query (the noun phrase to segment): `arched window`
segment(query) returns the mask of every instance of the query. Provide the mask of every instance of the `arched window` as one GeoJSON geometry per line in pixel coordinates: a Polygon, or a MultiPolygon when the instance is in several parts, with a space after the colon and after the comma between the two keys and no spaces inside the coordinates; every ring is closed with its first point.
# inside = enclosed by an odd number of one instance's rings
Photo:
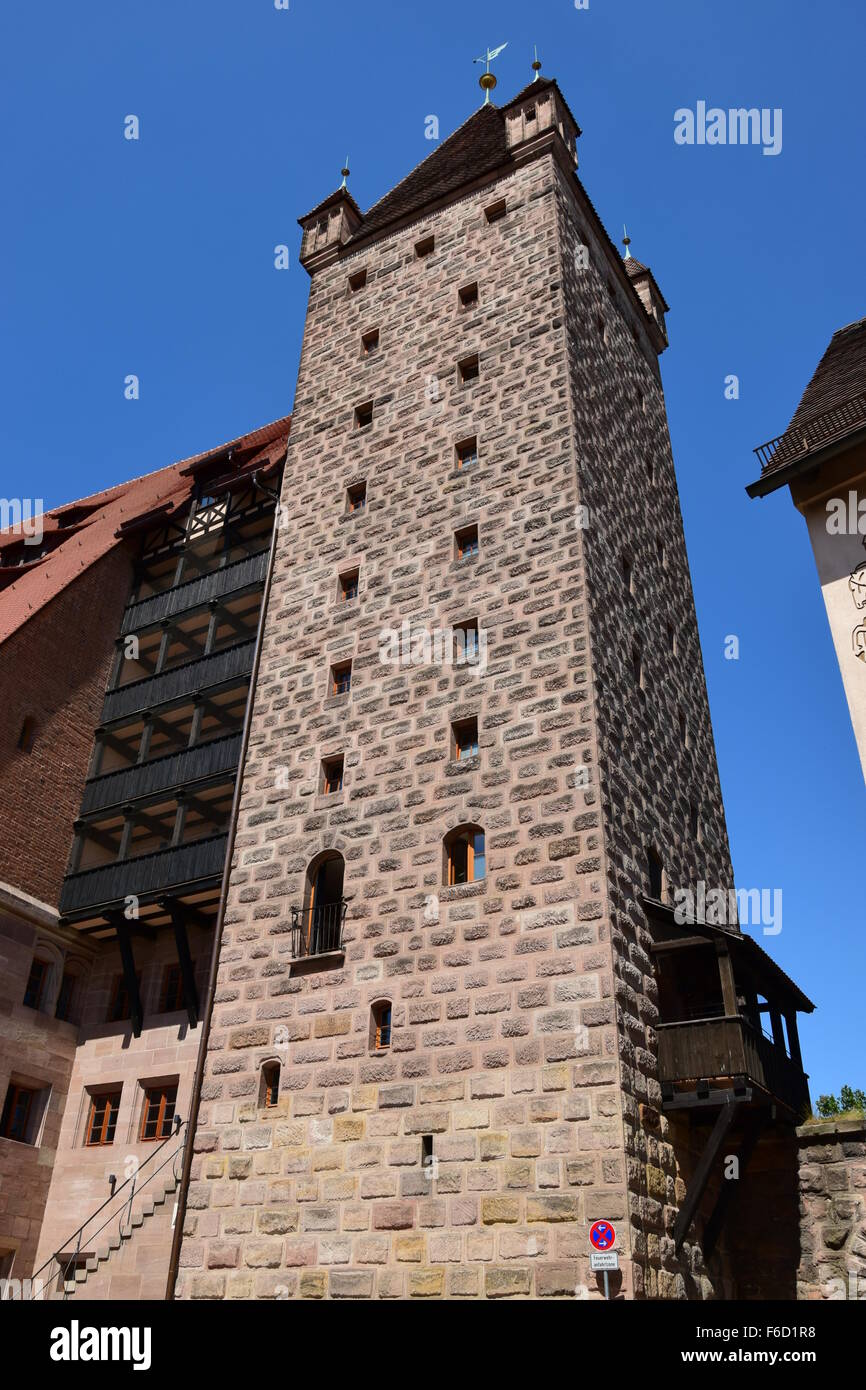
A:
{"type": "Polygon", "coordinates": [[[391,1002],[387,1000],[382,1000],[374,1003],[371,1008],[370,1047],[377,1051],[385,1050],[390,1046],[391,1038],[391,1002]]]}
{"type": "Polygon", "coordinates": [[[259,1095],[259,1107],[272,1108],[277,1106],[279,1098],[279,1093],[281,1066],[278,1060],[273,1059],[264,1063],[261,1070],[261,1077],[259,1095]]]}
{"type": "Polygon", "coordinates": [[[458,827],[447,835],[444,842],[444,879],[448,886],[452,886],[479,881],[485,877],[486,869],[485,838],[483,829],[475,825],[465,825],[458,827]]]}
{"type": "Polygon", "coordinates": [[[302,937],[303,955],[313,955],[340,950],[342,946],[342,929],[345,912],[345,902],[343,896],[344,872],[344,858],[338,851],[327,851],[312,861],[307,872],[306,890],[302,924],[302,937]]]}

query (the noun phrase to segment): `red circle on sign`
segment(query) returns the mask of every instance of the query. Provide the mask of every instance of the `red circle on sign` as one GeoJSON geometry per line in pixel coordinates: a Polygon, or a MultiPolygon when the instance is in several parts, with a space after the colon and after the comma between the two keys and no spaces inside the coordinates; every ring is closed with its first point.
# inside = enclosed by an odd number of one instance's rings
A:
{"type": "Polygon", "coordinates": [[[590,1230],[590,1240],[594,1248],[598,1250],[608,1250],[614,1246],[616,1239],[615,1228],[607,1221],[595,1221],[590,1230]]]}

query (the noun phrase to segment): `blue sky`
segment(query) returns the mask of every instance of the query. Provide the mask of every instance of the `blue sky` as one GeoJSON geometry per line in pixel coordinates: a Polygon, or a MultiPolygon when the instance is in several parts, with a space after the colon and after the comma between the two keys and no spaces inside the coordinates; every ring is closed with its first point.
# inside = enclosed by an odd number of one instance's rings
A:
{"type": "Polygon", "coordinates": [[[861,1018],[864,966],[863,883],[866,795],[804,524],[785,493],[751,503],[742,489],[757,473],[751,447],[782,431],[833,330],[866,313],[859,269],[864,217],[862,64],[866,19],[858,0],[765,0],[754,6],[706,0],[593,0],[579,12],[571,0],[540,4],[298,0],[279,12],[271,0],[92,0],[84,6],[47,0],[4,10],[0,48],[3,187],[0,412],[3,443],[0,494],[41,497],[47,508],[227,440],[291,409],[309,280],[297,263],[298,218],[335,187],[348,150],[356,199],[366,208],[431,151],[424,118],[437,114],[443,138],[466,118],[480,99],[472,58],[488,45],[509,42],[496,64],[503,101],[529,81],[532,43],[581,122],[580,176],[616,241],[627,221],[635,255],[651,264],[668,301],[671,346],[662,364],[736,876],[739,886],[783,889],[783,931],[761,941],[820,1006],[801,1032],[814,1095],[848,1082],[866,1087],[861,1018]],[[770,158],[754,147],[681,147],[673,141],[675,109],[707,105],[783,108],[782,153],[770,158]],[[122,382],[129,372],[140,376],[140,400],[125,401],[122,382]],[[275,271],[273,247],[290,245],[292,268],[275,271]],[[727,634],[740,637],[740,660],[723,659],[727,634]],[[129,113],[140,117],[140,140],[122,138],[129,113]],[[724,377],[739,376],[740,400],[724,399],[724,377]]]}

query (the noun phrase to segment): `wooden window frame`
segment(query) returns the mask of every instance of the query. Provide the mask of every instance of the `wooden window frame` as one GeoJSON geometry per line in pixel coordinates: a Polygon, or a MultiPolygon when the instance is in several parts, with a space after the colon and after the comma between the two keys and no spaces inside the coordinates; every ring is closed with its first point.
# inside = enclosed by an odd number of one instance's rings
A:
{"type": "Polygon", "coordinates": [[[177,1093],[178,1088],[177,1083],[166,1084],[144,1087],[144,1099],[138,1137],[140,1142],[145,1143],[161,1141],[171,1137],[176,1109],[177,1093]],[[150,1135],[145,1134],[151,1112],[152,1098],[157,1098],[156,1134],[150,1135]],[[165,1113],[170,1106],[172,1112],[168,1122],[168,1133],[162,1132],[166,1122],[165,1113]]]}
{"type": "Polygon", "coordinates": [[[460,471],[467,470],[478,466],[479,456],[477,435],[458,442],[455,446],[456,467],[460,471]]]}
{"type": "Polygon", "coordinates": [[[347,488],[347,515],[354,515],[366,509],[367,495],[367,490],[366,481],[362,481],[347,488]]]}
{"type": "Polygon", "coordinates": [[[359,599],[360,585],[360,570],[357,566],[340,573],[338,577],[338,598],[341,603],[351,602],[359,599]]]}
{"type": "Polygon", "coordinates": [[[468,825],[456,828],[446,839],[447,887],[457,887],[483,881],[486,877],[486,836],[482,826],[468,825]],[[455,859],[455,850],[459,846],[465,847],[466,859],[466,877],[461,879],[457,878],[457,863],[455,859]],[[483,857],[485,871],[483,875],[476,877],[475,870],[476,860],[483,857]],[[482,855],[476,855],[476,840],[479,835],[482,839],[482,855]]]}
{"type": "Polygon", "coordinates": [[[476,557],[480,552],[480,540],[479,527],[477,523],[471,523],[455,530],[455,553],[457,561],[476,557]],[[474,549],[466,551],[465,544],[467,539],[474,542],[474,549]]]}
{"type": "Polygon", "coordinates": [[[101,1147],[113,1144],[115,1136],[122,1092],[122,1088],[105,1091],[90,1095],[90,1103],[85,1131],[85,1147],[101,1147]],[[98,1139],[92,1138],[96,1108],[101,1101],[106,1103],[98,1139]],[[106,1134],[110,1128],[112,1137],[107,1138],[106,1134]],[[112,1101],[116,1101],[112,1117],[112,1101]]]}
{"type": "Polygon", "coordinates": [[[344,755],[340,754],[322,760],[322,795],[333,795],[343,790],[344,770],[344,755]],[[338,779],[339,785],[330,785],[338,779]],[[333,776],[336,769],[338,776],[333,776]]]}
{"type": "Polygon", "coordinates": [[[390,1049],[393,1029],[392,1022],[392,1006],[390,1001],[385,1000],[373,1004],[373,1048],[377,1053],[390,1049]]]}
{"type": "Polygon", "coordinates": [[[478,720],[476,715],[465,719],[452,722],[453,756],[454,760],[464,760],[468,758],[478,756],[479,750],[478,720]],[[463,751],[463,746],[473,741],[475,746],[474,752],[463,751]],[[469,738],[464,737],[468,734],[469,738]]]}
{"type": "Polygon", "coordinates": [[[330,693],[332,697],[340,697],[350,695],[352,685],[352,664],[351,660],[332,662],[329,675],[330,693]],[[349,677],[344,689],[339,688],[342,676],[349,677]]]}

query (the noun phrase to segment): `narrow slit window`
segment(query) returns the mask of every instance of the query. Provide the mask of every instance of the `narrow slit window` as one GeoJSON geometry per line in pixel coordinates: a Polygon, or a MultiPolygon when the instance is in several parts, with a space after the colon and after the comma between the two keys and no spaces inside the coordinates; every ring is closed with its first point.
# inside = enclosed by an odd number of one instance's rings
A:
{"type": "Polygon", "coordinates": [[[340,602],[345,602],[357,599],[359,591],[359,570],[355,568],[340,574],[338,590],[340,602]]]}
{"type": "Polygon", "coordinates": [[[362,481],[351,486],[347,490],[347,513],[352,514],[365,510],[366,505],[366,482],[362,481]]]}
{"type": "Polygon", "coordinates": [[[647,853],[647,867],[649,891],[649,896],[657,902],[662,900],[664,888],[664,872],[661,859],[655,849],[650,848],[647,853]]]}
{"type": "Polygon", "coordinates": [[[322,793],[328,795],[341,791],[343,787],[344,761],[343,755],[338,755],[322,761],[322,793]]]}
{"type": "Polygon", "coordinates": [[[373,402],[368,402],[355,408],[355,425],[356,429],[364,429],[370,427],[373,421],[373,402]]]}
{"type": "Polygon", "coordinates": [[[262,1068],[262,1080],[260,1098],[260,1105],[266,1108],[273,1108],[277,1106],[279,1101],[279,1095],[281,1068],[280,1063],[276,1060],[265,1064],[262,1068]]]}
{"type": "Polygon", "coordinates": [[[461,760],[477,756],[479,751],[478,732],[478,720],[476,716],[452,723],[452,751],[454,759],[461,760]]]}
{"type": "Polygon", "coordinates": [[[379,328],[374,328],[362,334],[362,355],[369,356],[377,351],[379,346],[379,328]]]}
{"type": "Polygon", "coordinates": [[[635,644],[632,649],[632,672],[635,683],[641,691],[644,687],[644,675],[642,654],[639,646],[635,644]]]}
{"type": "Polygon", "coordinates": [[[455,663],[460,664],[477,660],[479,651],[479,632],[477,619],[471,618],[453,626],[453,654],[455,663]]]}
{"type": "Polygon", "coordinates": [[[372,1013],[373,1017],[373,1044],[376,1051],[386,1050],[391,1044],[391,1005],[389,1001],[383,1001],[373,1005],[372,1013]]]}
{"type": "Polygon", "coordinates": [[[477,380],[480,374],[480,367],[478,354],[474,354],[461,360],[458,364],[458,378],[461,385],[467,385],[477,380]]]}
{"type": "Polygon", "coordinates": [[[29,755],[33,749],[36,737],[37,729],[37,721],[31,716],[27,716],[23,721],[20,732],[18,742],[18,749],[29,755]]]}
{"type": "Polygon", "coordinates": [[[455,532],[455,553],[458,561],[477,556],[479,552],[479,532],[477,523],[462,528],[455,532]]]}
{"type": "Polygon", "coordinates": [[[33,1009],[39,1009],[47,983],[50,969],[49,963],[43,959],[35,957],[32,962],[23,1000],[24,1005],[33,1009]]]}
{"type": "Polygon", "coordinates": [[[621,557],[621,571],[623,580],[627,593],[633,594],[633,565],[629,555],[623,553],[621,557]]]}
{"type": "Polygon", "coordinates": [[[62,977],[55,1008],[55,1017],[62,1022],[71,1020],[76,979],[75,975],[69,971],[64,971],[62,977]]]}
{"type": "Polygon", "coordinates": [[[330,680],[331,694],[336,696],[349,694],[351,687],[351,660],[331,665],[331,676],[330,680]]]}
{"type": "Polygon", "coordinates": [[[457,468],[463,470],[467,469],[476,465],[478,461],[477,438],[473,437],[457,444],[456,449],[456,454],[457,468]]]}

